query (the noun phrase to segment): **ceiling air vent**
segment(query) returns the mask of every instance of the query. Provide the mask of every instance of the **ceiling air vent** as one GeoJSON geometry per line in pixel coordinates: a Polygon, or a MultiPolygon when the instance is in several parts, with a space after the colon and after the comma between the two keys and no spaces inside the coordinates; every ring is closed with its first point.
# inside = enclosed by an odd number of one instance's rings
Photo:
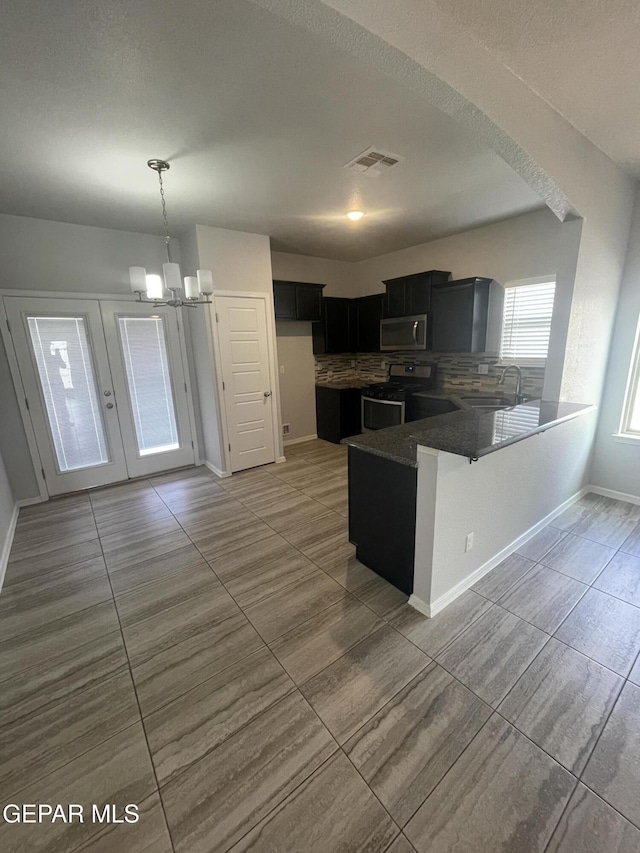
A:
{"type": "Polygon", "coordinates": [[[370,177],[378,177],[392,167],[396,165],[404,159],[398,155],[385,151],[371,147],[346,164],[344,168],[364,174],[370,177]]]}

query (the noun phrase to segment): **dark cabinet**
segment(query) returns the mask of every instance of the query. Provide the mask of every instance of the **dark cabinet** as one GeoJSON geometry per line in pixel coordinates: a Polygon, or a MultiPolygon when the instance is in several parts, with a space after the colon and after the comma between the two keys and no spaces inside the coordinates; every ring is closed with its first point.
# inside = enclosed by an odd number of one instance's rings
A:
{"type": "Polygon", "coordinates": [[[431,289],[434,285],[447,282],[450,278],[451,272],[436,270],[431,270],[385,281],[386,292],[384,310],[384,315],[388,318],[430,313],[431,309],[431,289]]]}
{"type": "Polygon", "coordinates": [[[357,448],[349,447],[349,539],[356,547],[357,559],[409,596],[413,591],[416,512],[417,469],[370,453],[357,448]]]}
{"type": "Polygon", "coordinates": [[[322,299],[322,321],[313,324],[312,329],[314,354],[344,353],[353,352],[357,349],[357,316],[354,306],[355,300],[335,297],[327,297],[322,299]]]}
{"type": "Polygon", "coordinates": [[[492,279],[475,277],[451,282],[432,287],[432,351],[437,352],[481,352],[486,351],[490,291],[492,279]]]}
{"type": "Polygon", "coordinates": [[[357,319],[357,352],[380,352],[380,321],[383,317],[384,307],[384,294],[376,294],[371,296],[361,297],[354,300],[357,319]]]}
{"type": "Polygon", "coordinates": [[[325,285],[309,283],[273,280],[275,318],[283,320],[318,321],[322,318],[322,291],[325,285]]]}
{"type": "Polygon", "coordinates": [[[316,406],[317,432],[318,438],[337,444],[344,438],[361,433],[361,396],[359,388],[332,388],[324,386],[316,386],[316,406]]]}

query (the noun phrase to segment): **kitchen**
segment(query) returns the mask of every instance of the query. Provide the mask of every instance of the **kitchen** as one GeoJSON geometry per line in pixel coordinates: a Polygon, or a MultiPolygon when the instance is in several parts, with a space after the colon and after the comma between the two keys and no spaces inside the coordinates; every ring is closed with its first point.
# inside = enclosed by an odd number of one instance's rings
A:
{"type": "MultiPolygon", "coordinates": [[[[527,408],[526,401],[559,400],[557,354],[561,341],[568,289],[566,279],[576,238],[576,223],[555,224],[546,212],[539,211],[357,264],[272,253],[285,450],[316,435],[332,442],[348,440],[352,472],[357,471],[353,460],[366,454],[357,485],[353,474],[350,484],[350,540],[358,545],[358,558],[406,593],[415,593],[411,604],[431,616],[464,590],[467,576],[477,579],[507,555],[511,541],[535,534],[535,525],[571,495],[563,493],[554,505],[525,509],[531,495],[520,495],[515,502],[524,517],[498,527],[511,531],[487,548],[495,523],[485,523],[486,530],[457,531],[452,560],[461,567],[455,582],[439,584],[440,596],[431,595],[433,554],[416,539],[417,470],[417,444],[445,452],[453,446],[442,439],[465,419],[473,418],[476,442],[452,449],[468,462],[495,447],[513,443],[515,435],[529,435],[570,414],[593,412],[593,408],[527,408]],[[505,296],[528,291],[537,305],[542,298],[546,337],[532,341],[534,358],[521,358],[517,347],[500,356],[505,296]],[[282,319],[281,289],[291,286],[305,292],[305,281],[315,283],[322,319],[309,322],[282,319]],[[439,428],[439,444],[426,438],[429,424],[439,428]],[[405,484],[400,490],[391,488],[394,477],[405,484]],[[468,534],[475,534],[475,549],[468,545],[468,534]],[[288,421],[290,414],[299,414],[298,423],[288,421]],[[513,413],[515,402],[526,404],[513,413]]],[[[505,517],[521,514],[509,507],[505,517]]],[[[567,477],[567,488],[573,488],[573,478],[567,477]]],[[[515,311],[512,299],[507,311],[515,311]]]]}

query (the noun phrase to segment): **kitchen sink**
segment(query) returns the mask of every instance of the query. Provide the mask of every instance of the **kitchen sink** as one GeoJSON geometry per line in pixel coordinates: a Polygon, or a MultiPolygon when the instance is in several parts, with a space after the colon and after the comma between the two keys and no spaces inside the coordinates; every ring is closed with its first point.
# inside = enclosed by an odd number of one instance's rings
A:
{"type": "Polygon", "coordinates": [[[489,410],[494,409],[502,409],[514,406],[514,400],[506,397],[495,395],[484,395],[482,396],[468,396],[460,397],[460,399],[473,408],[480,408],[489,410]]]}

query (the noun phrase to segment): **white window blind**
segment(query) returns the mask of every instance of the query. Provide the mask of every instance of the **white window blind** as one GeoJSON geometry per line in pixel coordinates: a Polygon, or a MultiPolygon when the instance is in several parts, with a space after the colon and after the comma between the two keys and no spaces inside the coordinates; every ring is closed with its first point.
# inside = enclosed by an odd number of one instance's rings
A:
{"type": "Polygon", "coordinates": [[[50,430],[59,470],[65,472],[108,463],[109,457],[93,368],[91,351],[83,317],[28,316],[28,326],[50,430]]]}
{"type": "Polygon", "coordinates": [[[533,284],[505,288],[505,297],[501,351],[501,358],[519,360],[543,360],[547,357],[555,291],[555,280],[533,284]]]}
{"type": "Polygon", "coordinates": [[[517,410],[509,411],[510,410],[496,412],[494,416],[494,443],[507,440],[521,434],[524,430],[528,431],[534,429],[539,425],[540,417],[539,409],[536,407],[527,408],[526,406],[519,406],[517,410]]]}
{"type": "Polygon", "coordinates": [[[178,449],[179,443],[164,326],[162,317],[119,317],[119,324],[130,399],[140,456],[178,449]]]}
{"type": "Polygon", "coordinates": [[[636,437],[640,437],[640,318],[639,318],[634,348],[634,352],[630,369],[622,421],[620,433],[636,437]]]}

